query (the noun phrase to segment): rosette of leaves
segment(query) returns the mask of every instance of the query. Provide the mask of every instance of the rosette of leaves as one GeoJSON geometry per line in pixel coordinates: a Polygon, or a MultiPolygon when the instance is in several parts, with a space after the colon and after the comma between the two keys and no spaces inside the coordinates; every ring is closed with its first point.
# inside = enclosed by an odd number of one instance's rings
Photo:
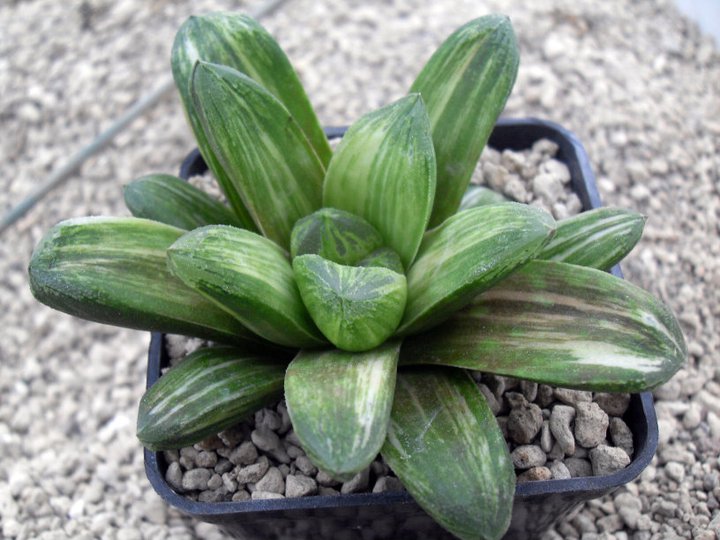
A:
{"type": "Polygon", "coordinates": [[[29,267],[32,292],[51,307],[91,320],[142,329],[199,336],[222,344],[197,351],[168,372],[142,397],[137,435],[148,449],[169,449],[191,444],[232,425],[284,395],[295,431],[307,455],[321,469],[341,480],[354,476],[380,453],[419,504],[444,528],[463,539],[500,537],[509,525],[516,478],[500,428],[466,370],[477,370],[565,387],[604,391],[635,392],[657,387],[676,371],[687,356],[682,334],[670,310],[646,292],[605,272],[629,252],[640,236],[645,219],[631,211],[606,208],[556,223],[547,212],[468,187],[472,171],[513,86],[518,65],[518,47],[508,18],[487,15],[454,31],[425,65],[407,96],[357,120],[332,153],[300,83],[285,54],[265,30],[247,16],[221,13],[188,19],[176,36],[172,60],[174,77],[202,155],[229,201],[229,208],[180,179],[166,175],[145,176],[126,187],[125,199],[134,217],[74,219],[59,224],[38,244],[29,267]]]}

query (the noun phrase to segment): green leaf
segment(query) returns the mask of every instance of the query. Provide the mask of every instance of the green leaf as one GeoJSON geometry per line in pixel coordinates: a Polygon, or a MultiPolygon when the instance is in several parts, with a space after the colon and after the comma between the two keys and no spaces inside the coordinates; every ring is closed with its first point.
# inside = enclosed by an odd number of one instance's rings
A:
{"type": "Polygon", "coordinates": [[[194,103],[211,146],[233,185],[262,233],[285,249],[289,249],[292,228],[297,220],[320,208],[324,167],[297,123],[284,106],[266,90],[248,77],[228,67],[203,62],[199,62],[194,69],[191,88],[194,103]]]}
{"type": "Polygon", "coordinates": [[[402,352],[402,362],[408,364],[444,364],[540,382],[563,387],[612,392],[638,392],[654,388],[668,380],[685,362],[687,351],[679,325],[669,309],[646,291],[602,271],[557,262],[533,261],[478,297],[472,304],[432,331],[406,340],[402,352]]]}
{"type": "Polygon", "coordinates": [[[365,351],[378,346],[393,334],[402,317],[407,293],[405,276],[385,268],[344,266],[324,259],[317,255],[303,255],[292,260],[295,276],[302,298],[313,319],[324,335],[338,348],[349,351],[365,351]]]}
{"type": "Polygon", "coordinates": [[[348,211],[364,218],[380,232],[386,245],[398,252],[405,268],[413,261],[429,219],[435,191],[436,166],[427,114],[420,95],[412,95],[364,116],[348,129],[329,164],[324,186],[323,197],[324,205],[348,211]]]}
{"type": "Polygon", "coordinates": [[[92,321],[138,329],[182,334],[223,341],[259,340],[236,320],[170,275],[166,266],[166,249],[185,232],[177,228],[145,219],[93,217],[67,220],[53,227],[36,247],[29,265],[30,288],[38,300],[55,309],[92,321]]]}
{"type": "Polygon", "coordinates": [[[154,174],[139,178],[124,187],[124,197],[126,205],[132,214],[136,217],[154,220],[187,230],[211,224],[224,224],[242,227],[240,219],[227,207],[207,194],[183,180],[174,176],[163,174],[154,174]]]}
{"type": "Polygon", "coordinates": [[[510,524],[515,488],[515,474],[505,440],[492,412],[472,379],[463,371],[436,367],[417,368],[399,370],[387,439],[381,452],[384,459],[419,505],[441,526],[462,540],[479,539],[500,539],[510,524]]]}
{"type": "Polygon", "coordinates": [[[326,259],[340,264],[353,265],[376,249],[382,246],[383,242],[382,238],[377,230],[365,220],[351,213],[332,208],[323,208],[299,220],[293,228],[291,239],[291,255],[293,259],[298,256],[306,254],[316,254],[326,259]]]}
{"type": "Polygon", "coordinates": [[[556,234],[535,258],[550,260],[607,270],[624,258],[633,248],[641,238],[645,222],[645,217],[634,211],[617,208],[606,207],[588,211],[558,222],[556,234]]]}
{"type": "Polygon", "coordinates": [[[176,35],[172,50],[172,65],[173,75],[188,119],[196,138],[203,157],[224,191],[232,207],[248,230],[255,230],[255,225],[243,202],[239,192],[215,154],[204,131],[190,91],[191,76],[195,63],[200,60],[228,66],[247,75],[269,91],[285,106],[298,123],[324,165],[330,161],[331,150],[304,90],[288,59],[278,44],[264,28],[248,16],[232,13],[210,13],[200,16],[190,17],[181,27],[176,35]]]}
{"type": "Polygon", "coordinates": [[[397,252],[387,247],[383,247],[374,251],[357,263],[358,266],[375,267],[381,267],[386,268],[400,274],[404,274],[404,268],[397,252]]]}
{"type": "Polygon", "coordinates": [[[184,359],[176,366],[172,368],[147,390],[140,402],[137,425],[137,436],[144,446],[152,450],[165,450],[189,446],[236,424],[259,409],[281,399],[287,360],[249,353],[242,349],[227,347],[212,347],[198,350],[184,359]]]}
{"type": "Polygon", "coordinates": [[[478,294],[504,278],[516,268],[532,258],[553,234],[555,223],[551,216],[541,209],[518,203],[504,203],[497,205],[483,206],[461,212],[445,221],[441,226],[426,233],[415,262],[408,272],[408,302],[404,318],[399,329],[400,334],[407,335],[419,332],[439,323],[467,304],[478,294]]]}
{"type": "Polygon", "coordinates": [[[483,149],[514,85],[519,62],[518,44],[509,20],[506,16],[488,15],[471,21],[454,32],[435,52],[416,79],[409,91],[421,93],[425,102],[430,120],[437,163],[437,188],[430,226],[435,227],[456,212],[483,149]]]}
{"type": "Polygon", "coordinates": [[[487,187],[471,185],[467,189],[460,203],[459,211],[486,205],[497,204],[505,202],[509,202],[509,200],[501,194],[487,187]]]}
{"type": "Polygon", "coordinates": [[[353,353],[336,350],[324,351],[302,351],[288,367],[285,379],[285,394],[288,410],[295,432],[300,440],[303,448],[314,464],[337,479],[348,480],[356,473],[367,467],[378,454],[385,438],[394,392],[399,342],[389,342],[375,349],[361,353],[353,353]]]}
{"type": "Polygon", "coordinates": [[[197,229],[183,236],[168,248],[168,264],[170,271],[187,285],[230,313],[259,335],[274,343],[291,347],[317,346],[325,343],[304,306],[294,280],[293,271],[285,252],[269,240],[249,231],[226,226],[215,225],[197,229]]]}

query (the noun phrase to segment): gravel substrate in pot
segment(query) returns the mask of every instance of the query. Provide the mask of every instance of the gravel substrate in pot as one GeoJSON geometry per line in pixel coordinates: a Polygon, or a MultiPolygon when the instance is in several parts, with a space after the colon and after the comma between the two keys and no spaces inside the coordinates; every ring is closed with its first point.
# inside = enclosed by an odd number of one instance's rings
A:
{"type": "MultiPolygon", "coordinates": [[[[500,421],[508,426],[510,448],[519,474],[510,529],[506,538],[536,538],[555,521],[584,501],[604,495],[635,478],[650,462],[657,446],[657,428],[651,394],[632,395],[616,414],[623,415],[609,422],[607,412],[613,412],[605,397],[579,393],[566,395],[560,390],[550,391],[522,384],[512,393],[514,381],[499,377],[478,378],[484,392],[496,398],[500,421]],[[573,443],[578,442],[575,470],[559,461],[559,457],[546,467],[546,455],[535,459],[532,455],[545,445],[545,454],[557,452],[542,436],[552,418],[543,418],[540,407],[528,402],[543,402],[547,412],[555,400],[586,410],[585,417],[601,416],[600,423],[606,422],[598,441],[587,441],[596,435],[578,433],[578,416],[573,443]],[[608,470],[605,465],[616,449],[602,442],[607,423],[614,424],[610,433],[615,447],[621,447],[623,436],[634,459],[624,468],[603,476],[579,476],[584,472],[609,473],[625,463],[615,461],[608,470]],[[536,427],[527,426],[538,413],[536,427]],[[628,437],[623,425],[628,427],[633,437],[628,437]],[[578,407],[574,400],[588,403],[578,407]],[[598,449],[588,451],[581,446],[598,449]]],[[[198,483],[187,481],[183,490],[180,461],[196,459],[188,455],[155,453],[145,450],[146,473],[156,490],[168,503],[201,520],[221,525],[230,533],[243,538],[284,539],[317,538],[451,538],[405,493],[379,460],[370,468],[371,479],[359,478],[367,493],[341,486],[305,480],[310,475],[301,470],[295,479],[295,470],[277,468],[278,484],[293,475],[292,497],[284,498],[278,493],[250,498],[248,492],[240,489],[234,500],[217,502],[219,498],[192,492],[194,486],[208,494],[207,481],[232,483],[232,477],[224,478],[219,471],[198,473],[198,483]],[[175,484],[178,490],[194,493],[190,498],[176,493],[166,479],[175,484]],[[295,484],[307,483],[306,493],[295,484]],[[376,486],[383,477],[383,487],[376,486]]],[[[533,119],[499,121],[488,145],[501,152],[509,167],[495,167],[491,160],[482,168],[481,181],[519,201],[547,206],[558,219],[575,212],[578,204],[585,210],[601,206],[586,154],[581,144],[570,132],[552,123],[533,119]],[[518,170],[508,176],[516,151],[528,149],[542,140],[549,141],[556,158],[541,166],[560,166],[563,172],[557,175],[534,174],[533,189],[528,192],[519,180],[524,174],[518,170]],[[562,180],[564,175],[570,189],[565,191],[562,180]]],[[[165,335],[153,334],[149,355],[148,388],[156,381],[163,367],[169,366],[165,335]]],[[[180,175],[186,178],[203,172],[205,167],[198,153],[192,153],[183,164],[180,175]]],[[[278,464],[281,468],[286,457],[276,455],[278,464]]],[[[553,414],[560,414],[562,405],[552,407],[553,414]]],[[[247,437],[252,428],[247,425],[244,430],[247,437]]],[[[281,408],[275,412],[282,423],[281,408]]],[[[517,161],[518,169],[529,164],[517,161]]],[[[331,130],[329,136],[342,134],[331,130]]],[[[621,275],[618,266],[612,272],[621,275]]]]}

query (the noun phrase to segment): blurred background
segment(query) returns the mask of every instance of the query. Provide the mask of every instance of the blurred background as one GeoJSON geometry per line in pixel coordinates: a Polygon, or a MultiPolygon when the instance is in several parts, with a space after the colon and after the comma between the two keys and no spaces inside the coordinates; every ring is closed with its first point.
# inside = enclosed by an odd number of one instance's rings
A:
{"type": "MultiPolygon", "coordinates": [[[[718,48],[719,1],[659,0],[555,0],[337,1],[291,0],[262,22],[285,48],[324,124],[343,125],[403,95],[433,50],[460,24],[491,11],[510,15],[522,48],[519,76],[505,115],[550,118],[575,132],[587,147],[605,203],[633,208],[649,216],[644,239],[623,266],[627,278],[658,295],[673,308],[683,326],[690,349],[689,365],[657,393],[661,434],[661,449],[652,467],[629,490],[646,502],[651,524],[644,530],[617,518],[609,525],[584,531],[577,516],[550,534],[549,538],[695,538],[710,539],[719,525],[720,375],[718,364],[720,309],[720,59],[718,48]],[[677,483],[677,511],[664,514],[652,503],[672,490],[663,465],[680,459],[689,474],[677,483]],[[692,404],[699,412],[699,422],[685,419],[692,404]],[[703,30],[682,13],[699,17],[703,30]]],[[[33,248],[48,227],[71,216],[127,214],[122,202],[122,184],[150,172],[176,173],[181,160],[194,145],[174,90],[115,138],[112,144],[0,236],[0,538],[223,538],[215,528],[184,519],[161,503],[144,477],[141,448],[134,435],[136,409],[143,387],[148,334],[87,323],[53,311],[32,300],[25,271],[33,248]]],[[[176,28],[191,14],[215,10],[251,10],[262,2],[219,1],[3,0],[0,7],[0,212],[4,213],[144,95],[168,77],[170,48],[176,28]]],[[[611,496],[577,514],[593,521],[618,514],[611,496]]]]}

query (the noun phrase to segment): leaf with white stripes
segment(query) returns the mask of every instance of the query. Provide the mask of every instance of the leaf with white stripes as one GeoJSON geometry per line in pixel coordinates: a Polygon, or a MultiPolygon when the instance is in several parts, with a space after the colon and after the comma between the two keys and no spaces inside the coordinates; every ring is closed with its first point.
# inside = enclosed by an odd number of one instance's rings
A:
{"type": "Polygon", "coordinates": [[[483,206],[463,211],[451,217],[440,226],[426,233],[415,262],[408,272],[408,300],[404,318],[398,331],[404,335],[414,334],[441,322],[457,310],[468,304],[475,296],[504,278],[518,267],[534,257],[554,232],[555,222],[548,213],[538,208],[518,203],[504,203],[497,205],[483,206]]]}
{"type": "Polygon", "coordinates": [[[488,15],[469,22],[450,35],[429,60],[411,87],[410,92],[419,92],[425,101],[432,129],[432,135],[437,161],[437,188],[430,226],[437,226],[456,212],[483,149],[514,85],[519,62],[518,45],[509,18],[498,15],[488,15]]]}
{"type": "Polygon", "coordinates": [[[413,261],[430,217],[435,189],[436,165],[427,114],[420,95],[414,94],[364,116],[348,129],[330,162],[325,181],[323,195],[323,205],[348,211],[365,219],[379,231],[387,245],[398,253],[405,268],[413,261]]]}
{"type": "Polygon", "coordinates": [[[181,334],[234,343],[247,339],[261,341],[235,319],[172,276],[167,269],[166,249],[185,232],[166,224],[139,218],[90,217],[64,221],[52,228],[36,247],[29,265],[30,287],[36,298],[50,307],[91,321],[137,329],[181,334]]]}
{"type": "Polygon", "coordinates": [[[125,186],[123,192],[126,205],[134,216],[154,220],[188,230],[211,224],[224,224],[242,227],[242,222],[228,207],[186,181],[174,176],[165,174],[151,174],[137,179],[125,186]]]}
{"type": "Polygon", "coordinates": [[[321,351],[302,351],[288,367],[285,379],[285,396],[292,424],[304,450],[316,466],[340,480],[347,480],[370,464],[377,455],[385,438],[394,393],[399,342],[388,342],[375,349],[361,353],[351,353],[337,350],[321,351]]]}
{"type": "Polygon", "coordinates": [[[234,316],[259,335],[276,344],[292,347],[318,346],[325,342],[309,315],[303,303],[294,280],[293,270],[285,252],[270,240],[249,231],[227,226],[214,225],[197,229],[184,235],[168,249],[168,265],[171,272],[189,286],[234,316]]]}
{"type": "Polygon", "coordinates": [[[507,198],[501,194],[491,189],[484,186],[474,185],[470,185],[467,189],[460,203],[459,211],[460,211],[480,206],[510,202],[507,198]]]}
{"type": "Polygon", "coordinates": [[[399,370],[387,439],[380,453],[418,504],[444,528],[462,540],[479,539],[493,540],[501,538],[510,524],[515,488],[515,474],[504,437],[491,410],[473,380],[462,370],[425,366],[399,370]]]}
{"type": "Polygon", "coordinates": [[[304,255],[293,259],[293,267],[298,287],[304,303],[318,327],[329,341],[339,348],[348,351],[366,351],[379,345],[392,336],[402,317],[407,295],[406,279],[404,275],[383,267],[355,267],[338,264],[324,259],[318,255],[304,255]]]}
{"type": "Polygon", "coordinates": [[[379,267],[386,268],[400,274],[404,274],[404,269],[398,254],[390,248],[386,247],[382,247],[368,254],[368,255],[357,263],[357,266],[374,267],[379,267]]]}
{"type": "Polygon", "coordinates": [[[205,133],[215,154],[262,234],[289,251],[291,231],[297,220],[310,214],[321,207],[324,167],[302,130],[283,104],[252,79],[228,67],[198,61],[193,72],[191,91],[205,133]]]}
{"type": "Polygon", "coordinates": [[[536,257],[537,259],[550,260],[607,270],[620,261],[629,253],[641,238],[645,222],[645,217],[634,211],[619,208],[605,207],[585,212],[558,222],[555,235],[536,257]]]}
{"type": "Polygon", "coordinates": [[[383,245],[383,241],[378,231],[364,219],[349,212],[332,208],[323,208],[299,220],[293,228],[291,239],[291,255],[293,259],[298,256],[308,254],[316,254],[330,261],[340,264],[353,265],[383,245]]]}
{"type": "Polygon", "coordinates": [[[257,410],[275,402],[281,397],[285,371],[288,363],[286,359],[247,353],[244,349],[225,347],[203,348],[191,354],[161,377],[144,395],[140,402],[137,425],[137,435],[144,446],[152,450],[166,450],[189,446],[236,424],[257,410]]]}
{"type": "Polygon", "coordinates": [[[666,306],[642,289],[601,270],[547,261],[533,261],[475,299],[473,303],[440,326],[426,333],[406,340],[402,350],[402,362],[406,364],[440,364],[482,371],[564,387],[610,392],[638,392],[654,388],[668,380],[683,364],[687,355],[686,345],[677,320],[666,306]]]}

